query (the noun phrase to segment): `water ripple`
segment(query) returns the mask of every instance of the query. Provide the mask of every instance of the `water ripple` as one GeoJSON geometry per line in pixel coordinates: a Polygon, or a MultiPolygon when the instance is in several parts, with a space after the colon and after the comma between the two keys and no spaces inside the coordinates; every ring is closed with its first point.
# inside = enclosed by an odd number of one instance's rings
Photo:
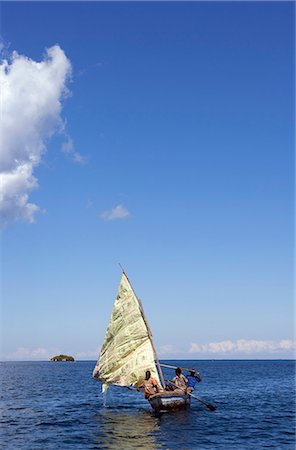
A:
{"type": "MultiPolygon", "coordinates": [[[[190,410],[158,415],[153,414],[147,401],[138,393],[115,387],[108,391],[107,403],[104,407],[99,384],[90,377],[95,362],[59,363],[1,363],[2,394],[1,399],[2,412],[1,419],[2,428],[1,445],[7,450],[23,449],[40,450],[45,448],[49,450],[112,449],[137,449],[154,450],[158,449],[243,450],[267,448],[274,449],[295,450],[295,387],[294,383],[295,365],[293,361],[190,361],[190,366],[202,368],[203,381],[198,387],[198,395],[207,401],[217,403],[218,409],[214,412],[210,412],[194,399],[190,410]]],[[[180,362],[176,364],[184,366],[187,362],[180,362]]]]}

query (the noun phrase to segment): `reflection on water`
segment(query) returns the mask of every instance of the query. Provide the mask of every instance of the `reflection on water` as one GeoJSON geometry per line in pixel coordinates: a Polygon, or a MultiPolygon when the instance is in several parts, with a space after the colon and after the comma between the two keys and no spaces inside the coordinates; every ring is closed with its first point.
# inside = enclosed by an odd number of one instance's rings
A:
{"type": "Polygon", "coordinates": [[[103,408],[97,416],[97,420],[99,432],[97,442],[98,448],[107,449],[115,449],[124,448],[125,450],[134,449],[141,449],[141,448],[149,450],[159,449],[161,447],[158,443],[157,445],[154,434],[159,430],[159,419],[153,416],[150,411],[140,410],[133,408],[125,408],[119,409],[107,408],[103,408]]]}
{"type": "Polygon", "coordinates": [[[123,449],[127,450],[134,449],[142,449],[153,450],[163,448],[168,448],[166,443],[170,441],[170,436],[173,436],[173,441],[177,448],[181,448],[191,432],[192,423],[197,412],[196,408],[192,408],[188,410],[171,413],[170,412],[157,415],[153,412],[149,404],[142,394],[136,392],[112,386],[108,389],[104,401],[104,406],[97,410],[94,418],[96,431],[94,436],[95,446],[96,449],[123,449]]]}
{"type": "Polygon", "coordinates": [[[172,435],[174,444],[181,448],[191,432],[192,423],[198,410],[194,409],[170,413],[164,413],[157,416],[153,413],[149,404],[141,394],[116,388],[110,388],[107,395],[106,406],[102,406],[97,412],[95,416],[96,428],[95,439],[95,448],[100,449],[116,450],[121,448],[126,450],[135,449],[153,450],[163,448],[168,448],[166,443],[169,442],[172,435]]]}

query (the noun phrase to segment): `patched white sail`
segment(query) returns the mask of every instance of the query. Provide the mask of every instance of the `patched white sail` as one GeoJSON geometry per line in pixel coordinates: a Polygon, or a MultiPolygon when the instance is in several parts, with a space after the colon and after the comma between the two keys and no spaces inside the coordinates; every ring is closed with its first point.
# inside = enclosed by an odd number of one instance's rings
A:
{"type": "Polygon", "coordinates": [[[141,311],[141,308],[137,299],[125,274],[123,273],[109,324],[106,333],[98,362],[93,372],[93,376],[101,381],[105,384],[114,384],[122,386],[139,385],[144,380],[146,370],[150,370],[152,376],[160,383],[159,378],[154,359],[154,354],[151,342],[149,336],[149,332],[141,311]]]}

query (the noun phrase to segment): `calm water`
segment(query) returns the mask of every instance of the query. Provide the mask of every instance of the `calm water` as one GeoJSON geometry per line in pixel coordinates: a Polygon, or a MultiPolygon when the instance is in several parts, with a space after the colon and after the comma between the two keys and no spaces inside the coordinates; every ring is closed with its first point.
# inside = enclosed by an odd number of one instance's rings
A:
{"type": "MultiPolygon", "coordinates": [[[[198,386],[198,395],[207,401],[217,403],[218,409],[213,413],[193,399],[190,411],[163,414],[159,417],[155,416],[141,394],[122,388],[113,387],[109,392],[106,407],[100,392],[100,383],[91,378],[94,362],[56,363],[43,362],[1,363],[1,375],[2,383],[1,402],[3,409],[1,420],[1,448],[8,449],[128,449],[225,449],[295,449],[295,361],[178,361],[176,365],[195,367],[202,371],[203,381],[198,386]]],[[[173,372],[166,369],[165,378],[173,372]]]]}

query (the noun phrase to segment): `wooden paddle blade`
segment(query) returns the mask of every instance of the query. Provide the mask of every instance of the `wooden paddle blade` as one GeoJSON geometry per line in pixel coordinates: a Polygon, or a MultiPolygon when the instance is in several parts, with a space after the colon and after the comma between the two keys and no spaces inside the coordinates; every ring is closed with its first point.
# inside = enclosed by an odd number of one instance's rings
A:
{"type": "Polygon", "coordinates": [[[206,405],[209,410],[214,411],[217,409],[217,406],[212,404],[208,404],[206,405]]]}

